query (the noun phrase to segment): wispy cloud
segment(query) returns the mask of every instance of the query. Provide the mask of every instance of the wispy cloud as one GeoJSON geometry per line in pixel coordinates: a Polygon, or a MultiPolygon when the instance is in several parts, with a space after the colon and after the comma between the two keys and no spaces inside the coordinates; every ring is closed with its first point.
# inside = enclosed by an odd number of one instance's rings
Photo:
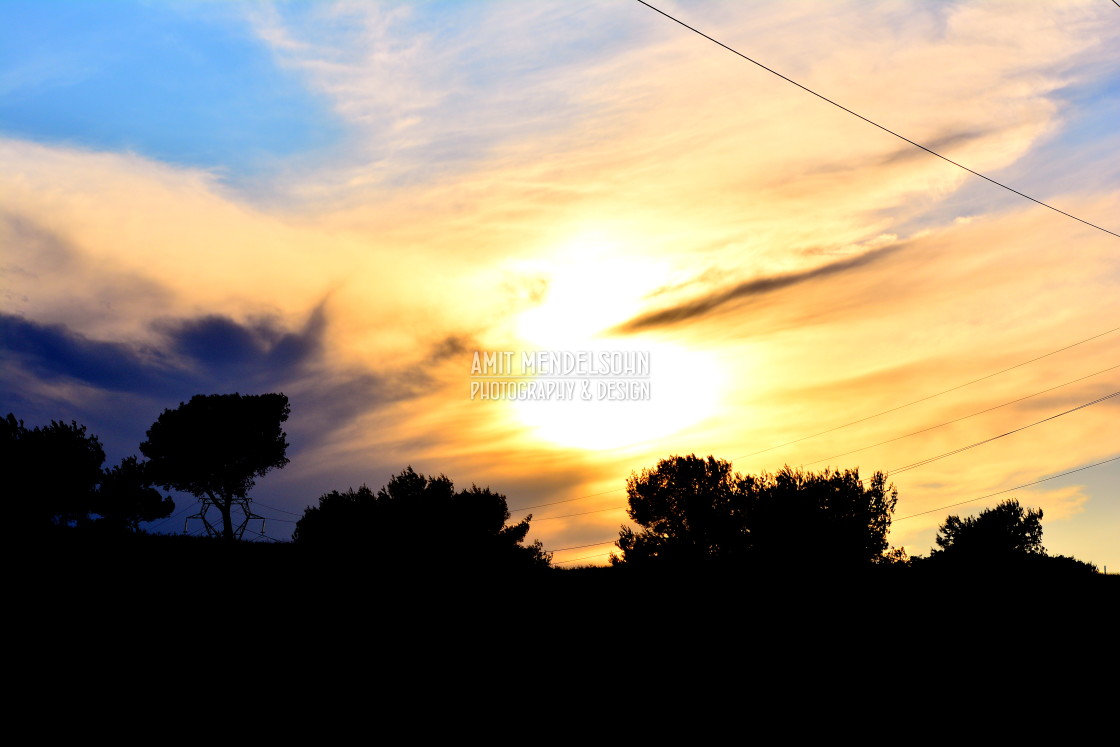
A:
{"type": "Polygon", "coordinates": [[[739,304],[775,291],[789,288],[823,278],[828,278],[858,269],[903,248],[901,244],[888,247],[878,248],[852,258],[828,263],[812,269],[760,278],[738,284],[731,288],[723,290],[670,307],[647,313],[626,322],[616,329],[619,333],[627,334],[676,324],[712,314],[726,306],[739,304]]]}

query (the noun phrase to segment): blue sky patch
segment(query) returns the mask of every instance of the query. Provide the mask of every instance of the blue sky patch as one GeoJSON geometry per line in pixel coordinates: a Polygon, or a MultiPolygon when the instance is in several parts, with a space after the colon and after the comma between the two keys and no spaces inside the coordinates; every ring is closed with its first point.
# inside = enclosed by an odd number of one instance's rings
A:
{"type": "Polygon", "coordinates": [[[305,89],[297,74],[279,68],[266,44],[255,38],[247,23],[233,14],[235,6],[209,7],[205,13],[187,16],[174,5],[137,2],[85,3],[0,2],[0,134],[47,143],[61,143],[101,150],[126,150],[167,162],[239,172],[254,171],[284,157],[333,145],[343,128],[330,110],[329,102],[305,89]]]}

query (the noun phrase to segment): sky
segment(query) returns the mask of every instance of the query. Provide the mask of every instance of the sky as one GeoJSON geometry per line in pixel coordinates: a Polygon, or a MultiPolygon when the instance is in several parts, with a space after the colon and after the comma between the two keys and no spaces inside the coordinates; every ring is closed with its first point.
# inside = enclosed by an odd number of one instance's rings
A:
{"type": "MultiPolygon", "coordinates": [[[[0,0],[0,408],[33,425],[77,419],[102,439],[110,464],[136,452],[152,421],[195,394],[284,392],[290,399],[288,466],[260,479],[252,494],[267,537],[289,539],[296,518],[323,493],[366,484],[376,489],[407,467],[505,493],[514,521],[532,513],[531,534],[565,564],[603,564],[626,517],[626,478],[672,455],[714,455],[749,475],[791,467],[887,471],[900,496],[889,541],[913,555],[927,555],[947,514],[971,515],[1008,497],[1042,510],[1046,550],[1120,570],[1120,461],[1091,466],[1120,456],[1120,397],[1096,401],[1120,390],[1120,238],[976,177],[816,97],[636,2],[24,2],[0,0]],[[475,352],[630,354],[650,364],[617,399],[604,399],[603,379],[516,370],[520,383],[589,385],[589,399],[471,398],[487,371],[472,370],[475,352]]],[[[927,148],[1090,224],[1120,234],[1120,8],[1109,2],[662,2],[657,7],[786,77],[927,148]]],[[[153,531],[184,531],[184,511],[153,531]]]]}

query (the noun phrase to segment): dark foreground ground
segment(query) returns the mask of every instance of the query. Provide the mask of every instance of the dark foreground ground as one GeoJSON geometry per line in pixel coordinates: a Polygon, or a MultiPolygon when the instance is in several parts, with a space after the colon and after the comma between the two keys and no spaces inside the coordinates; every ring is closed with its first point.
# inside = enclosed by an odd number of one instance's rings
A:
{"type": "Polygon", "coordinates": [[[424,570],[414,562],[390,567],[371,563],[360,553],[311,554],[291,544],[224,543],[181,537],[138,536],[111,543],[63,537],[30,546],[17,556],[11,579],[18,596],[34,601],[26,611],[34,618],[36,608],[79,627],[154,616],[212,627],[239,620],[256,632],[337,625],[345,632],[359,618],[367,624],[399,628],[405,637],[437,624],[446,629],[493,631],[534,637],[583,636],[588,630],[637,637],[673,627],[684,629],[759,627],[778,635],[811,629],[817,637],[845,629],[890,631],[892,639],[934,631],[972,619],[1003,625],[1079,626],[1087,632],[1104,625],[1120,599],[1120,576],[1087,573],[1058,564],[881,566],[845,572],[825,567],[749,569],[696,568],[678,571],[595,568],[517,572],[473,568],[452,558],[432,558],[424,570]]]}
{"type": "MultiPolygon", "coordinates": [[[[374,568],[358,554],[308,555],[293,545],[224,544],[178,537],[139,537],[116,543],[52,540],[21,547],[11,560],[7,600],[9,681],[18,681],[34,701],[68,709],[93,697],[111,704],[95,721],[113,733],[129,733],[134,711],[159,721],[161,734],[199,708],[211,712],[252,707],[275,725],[292,718],[403,719],[417,729],[441,727],[462,734],[505,723],[515,706],[549,728],[587,726],[588,708],[598,708],[625,731],[633,719],[656,735],[663,721],[696,723],[690,741],[723,739],[704,725],[775,719],[794,732],[811,723],[818,729],[860,732],[868,719],[902,708],[941,713],[997,698],[1021,712],[1048,687],[1078,694],[1098,668],[1112,673],[1120,577],[1042,573],[1006,568],[983,570],[879,567],[856,573],[807,570],[636,572],[606,568],[513,573],[485,572],[442,558],[433,571],[374,568]]],[[[503,742],[521,733],[502,731],[503,742]]]]}

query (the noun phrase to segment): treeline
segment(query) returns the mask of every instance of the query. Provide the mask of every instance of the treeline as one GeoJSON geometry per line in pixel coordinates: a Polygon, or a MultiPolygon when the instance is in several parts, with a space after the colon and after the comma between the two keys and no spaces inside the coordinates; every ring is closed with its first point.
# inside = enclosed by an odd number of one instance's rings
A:
{"type": "Polygon", "coordinates": [[[25,535],[38,535],[62,528],[75,528],[116,534],[140,531],[140,524],[169,516],[175,509],[174,501],[154,488],[148,464],[131,455],[112,467],[105,467],[105,453],[97,436],[87,433],[86,427],[75,422],[52,421],[49,425],[28,428],[11,413],[0,422],[0,463],[9,491],[8,509],[25,535]]]}
{"type": "MultiPolygon", "coordinates": [[[[911,557],[886,542],[899,494],[880,472],[862,480],[857,469],[808,472],[785,467],[773,474],[739,475],[726,460],[692,455],[669,457],[627,480],[628,513],[636,528],[621,526],[611,567],[636,572],[707,572],[766,575],[854,572],[872,567],[924,571],[994,569],[1061,575],[1095,575],[1096,567],[1073,558],[1048,556],[1042,543],[1042,510],[1025,509],[1013,498],[971,517],[949,516],[939,529],[935,548],[928,557],[911,557]]],[[[206,525],[228,546],[245,531],[255,479],[286,464],[288,401],[284,395],[199,395],[158,416],[138,449],[147,459],[131,456],[108,469],[99,439],[75,422],[28,428],[11,413],[0,423],[0,458],[29,533],[105,538],[142,535],[141,524],[171,517],[175,503],[156,487],[195,494],[206,525]],[[204,512],[215,508],[222,521],[210,523],[204,512]]],[[[538,542],[526,543],[532,516],[511,524],[506,496],[488,488],[457,489],[447,475],[425,476],[408,467],[375,492],[367,486],[327,492],[296,521],[290,551],[401,572],[442,569],[542,571],[552,568],[552,556],[538,542]]]]}
{"type": "Polygon", "coordinates": [[[732,472],[730,462],[693,455],[669,457],[653,468],[631,476],[627,485],[630,518],[641,528],[622,527],[617,545],[622,554],[611,556],[612,565],[663,568],[709,568],[808,572],[847,572],[869,567],[920,568],[925,571],[1005,570],[1049,574],[1096,574],[1096,566],[1070,557],[1048,555],[1042,543],[1042,509],[1025,509],[1013,498],[971,517],[949,516],[939,528],[935,547],[928,557],[909,557],[902,548],[889,547],[887,539],[899,493],[880,471],[864,482],[857,469],[827,469],[815,474],[786,466],[774,474],[742,475],[732,472]]]}

